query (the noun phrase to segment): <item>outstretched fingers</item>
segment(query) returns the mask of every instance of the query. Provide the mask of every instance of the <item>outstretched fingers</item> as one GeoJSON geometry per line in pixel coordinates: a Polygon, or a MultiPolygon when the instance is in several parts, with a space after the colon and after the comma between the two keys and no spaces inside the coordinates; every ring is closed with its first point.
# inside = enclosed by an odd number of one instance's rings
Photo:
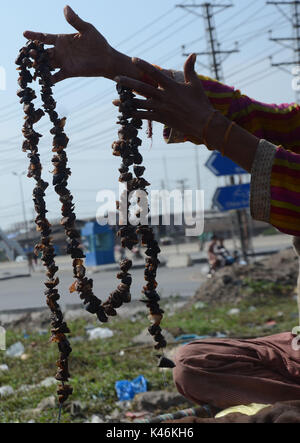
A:
{"type": "MultiPolygon", "coordinates": [[[[161,103],[152,99],[142,100],[138,99],[134,99],[133,98],[132,103],[138,111],[138,109],[139,109],[155,111],[161,109],[161,103]]],[[[120,100],[113,100],[113,102],[112,102],[116,107],[120,107],[122,103],[121,102],[120,100]]]]}
{"type": "Polygon", "coordinates": [[[195,71],[196,54],[191,54],[187,59],[184,66],[184,74],[185,82],[193,84],[194,83],[198,80],[198,77],[195,71]]]}
{"type": "MultiPolygon", "coordinates": [[[[163,120],[159,112],[159,110],[151,110],[153,106],[153,105],[149,104],[150,100],[134,100],[134,102],[141,102],[141,104],[137,107],[140,109],[146,109],[146,111],[137,110],[132,112],[130,116],[132,118],[140,119],[145,120],[149,120],[158,122],[163,123],[163,120]]],[[[112,103],[117,107],[121,106],[121,101],[119,100],[115,100],[112,103]]]]}
{"type": "Polygon", "coordinates": [[[136,108],[136,109],[155,110],[160,109],[160,107],[161,103],[152,99],[143,100],[137,99],[133,99],[133,101],[132,101],[136,108]]]}
{"type": "Polygon", "coordinates": [[[119,85],[126,87],[133,90],[143,96],[149,98],[160,99],[162,95],[162,91],[161,91],[150,85],[137,80],[135,80],[131,78],[123,76],[119,76],[114,79],[119,85]]]}
{"type": "Polygon", "coordinates": [[[57,39],[57,35],[30,31],[25,31],[24,34],[23,34],[26,39],[31,40],[36,40],[47,45],[55,45],[57,39]]]}
{"type": "Polygon", "coordinates": [[[202,83],[195,70],[196,54],[191,54],[186,61],[184,67],[184,71],[185,83],[191,85],[198,96],[202,99],[206,97],[202,83]]]}
{"type": "Polygon", "coordinates": [[[163,120],[159,113],[154,111],[136,111],[132,113],[132,117],[138,119],[153,121],[160,122],[158,123],[163,123],[163,120]]]}
{"type": "Polygon", "coordinates": [[[89,29],[92,26],[87,22],[86,22],[79,17],[73,10],[70,6],[66,6],[64,9],[64,14],[67,21],[70,25],[74,27],[77,31],[81,33],[89,29]]]}
{"type": "Polygon", "coordinates": [[[59,82],[64,80],[69,77],[68,76],[64,71],[62,68],[61,70],[56,73],[52,76],[52,80],[54,84],[59,83],[59,82]]]}

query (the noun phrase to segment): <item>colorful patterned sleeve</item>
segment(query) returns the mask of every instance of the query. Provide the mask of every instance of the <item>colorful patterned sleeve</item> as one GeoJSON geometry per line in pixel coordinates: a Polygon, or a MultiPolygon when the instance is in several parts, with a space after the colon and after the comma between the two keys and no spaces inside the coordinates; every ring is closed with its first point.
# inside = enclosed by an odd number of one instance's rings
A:
{"type": "MultiPolygon", "coordinates": [[[[242,95],[240,91],[204,76],[200,76],[204,89],[213,106],[220,111],[224,115],[237,123],[245,129],[259,138],[268,140],[276,145],[282,145],[287,149],[300,153],[300,106],[296,104],[284,104],[278,105],[261,103],[246,96],[242,95]]],[[[169,128],[165,128],[164,133],[164,137],[167,143],[176,143],[185,141],[184,135],[176,132],[169,128]]],[[[178,81],[183,81],[183,73],[178,71],[171,71],[174,78],[178,81]]]]}
{"type": "MultiPolygon", "coordinates": [[[[261,139],[259,145],[251,173],[251,211],[253,218],[270,223],[282,232],[300,238],[300,107],[296,104],[286,104],[278,105],[261,103],[241,94],[241,92],[207,77],[199,76],[202,81],[204,89],[214,107],[227,117],[261,139]]],[[[186,141],[185,135],[166,127],[164,131],[164,137],[167,143],[178,143],[186,141]]],[[[171,71],[174,79],[180,82],[184,81],[183,73],[178,71],[171,71]]]]}
{"type": "Polygon", "coordinates": [[[252,169],[251,198],[251,211],[253,218],[270,223],[282,232],[289,235],[300,237],[300,155],[288,150],[276,146],[265,140],[261,140],[258,149],[252,169]]]}

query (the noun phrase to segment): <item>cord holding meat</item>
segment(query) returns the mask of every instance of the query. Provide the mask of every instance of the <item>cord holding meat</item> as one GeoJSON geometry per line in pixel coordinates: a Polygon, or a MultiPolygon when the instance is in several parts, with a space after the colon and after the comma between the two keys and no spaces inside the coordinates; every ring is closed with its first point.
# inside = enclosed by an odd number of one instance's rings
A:
{"type": "Polygon", "coordinates": [[[25,113],[25,121],[22,132],[25,138],[22,148],[30,160],[28,178],[34,178],[36,185],[33,191],[33,200],[37,216],[35,220],[38,230],[41,234],[41,241],[35,248],[35,254],[42,253],[42,261],[47,270],[47,279],[45,283],[46,289],[45,293],[47,304],[51,312],[51,341],[58,344],[60,355],[57,365],[56,379],[62,383],[58,388],[59,401],[62,405],[72,393],[72,388],[64,383],[70,379],[68,360],[69,356],[72,351],[70,344],[66,336],[70,331],[63,317],[62,312],[58,303],[60,296],[57,287],[60,281],[56,276],[58,269],[55,262],[55,252],[51,236],[51,226],[46,217],[47,212],[45,200],[45,192],[49,185],[42,178],[42,167],[38,150],[39,139],[43,137],[34,130],[34,126],[45,114],[42,109],[36,110],[32,102],[36,97],[34,90],[27,86],[39,77],[39,82],[42,87],[42,97],[45,111],[51,113],[52,118],[56,120],[58,126],[63,125],[54,111],[55,105],[51,95],[51,82],[46,81],[52,76],[46,62],[43,45],[29,41],[26,47],[22,48],[16,61],[20,73],[18,82],[21,89],[17,92],[25,113]],[[35,68],[34,77],[30,72],[30,68],[35,68]]]}
{"type": "MultiPolygon", "coordinates": [[[[164,313],[159,304],[160,298],[156,290],[157,286],[156,276],[159,263],[158,255],[160,250],[152,229],[147,225],[143,225],[142,222],[149,212],[148,198],[146,202],[146,214],[142,214],[139,206],[134,215],[139,221],[138,226],[130,224],[130,210],[131,204],[130,197],[131,193],[136,193],[138,204],[147,193],[147,187],[151,185],[143,177],[146,168],[142,166],[143,158],[139,151],[142,142],[138,135],[138,131],[142,126],[142,120],[130,117],[136,110],[136,101],[135,96],[130,89],[117,85],[117,89],[120,98],[118,102],[120,113],[118,124],[122,126],[118,133],[120,139],[112,144],[113,155],[122,158],[122,163],[119,169],[120,175],[119,181],[126,184],[126,189],[121,196],[120,202],[117,202],[117,209],[122,208],[126,214],[127,224],[121,227],[118,233],[122,247],[130,250],[139,243],[139,235],[142,245],[146,246],[146,252],[145,279],[147,283],[143,290],[145,297],[142,301],[150,310],[150,320],[152,324],[148,332],[153,336],[156,343],[155,349],[159,350],[165,348],[167,344],[163,336],[160,325],[164,313]],[[131,166],[133,171],[129,172],[131,166]]],[[[130,301],[130,289],[132,282],[132,277],[128,272],[132,265],[131,261],[126,260],[121,263],[121,272],[117,277],[123,281],[104,304],[106,314],[115,315],[115,309],[119,308],[124,302],[130,301]]],[[[164,363],[170,367],[169,363],[164,360],[159,363],[164,363]]]]}

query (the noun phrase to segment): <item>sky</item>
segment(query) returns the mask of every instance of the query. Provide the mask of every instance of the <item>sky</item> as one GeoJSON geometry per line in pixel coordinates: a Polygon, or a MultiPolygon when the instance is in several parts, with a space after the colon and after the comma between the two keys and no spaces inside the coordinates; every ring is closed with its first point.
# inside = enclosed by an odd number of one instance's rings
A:
{"type": "MultiPolygon", "coordinates": [[[[78,218],[95,216],[98,205],[96,198],[97,192],[103,189],[118,190],[118,160],[111,156],[111,144],[117,137],[117,112],[111,102],[116,96],[113,82],[103,78],[66,80],[55,87],[55,97],[58,102],[58,112],[69,119],[65,129],[70,139],[68,153],[72,174],[70,188],[75,197],[78,218]]],[[[198,8],[189,10],[176,7],[176,0],[138,0],[90,1],[69,0],[70,6],[84,19],[94,24],[107,39],[111,45],[127,55],[140,57],[166,68],[181,69],[185,59],[182,54],[182,45],[186,45],[185,52],[199,52],[207,50],[207,36],[203,18],[195,13],[202,12],[198,8]]],[[[233,0],[234,7],[218,11],[216,18],[217,35],[223,50],[235,49],[235,42],[239,42],[240,53],[230,55],[224,62],[223,69],[225,82],[253,98],[268,103],[286,103],[295,101],[295,93],[292,88],[292,75],[271,66],[269,56],[273,54],[273,62],[293,61],[292,51],[269,40],[269,30],[273,30],[273,37],[291,37],[291,23],[273,6],[266,6],[263,0],[233,0]]],[[[2,4],[0,33],[1,41],[1,72],[6,71],[6,90],[0,90],[0,228],[5,229],[22,220],[21,196],[17,177],[12,172],[20,174],[28,168],[28,159],[21,149],[23,112],[16,96],[17,78],[14,61],[20,48],[24,45],[23,31],[27,29],[53,33],[70,33],[74,31],[64,19],[63,12],[65,1],[55,0],[48,2],[11,0],[2,4]]],[[[197,183],[195,147],[189,143],[166,146],[162,137],[162,125],[154,124],[153,144],[143,135],[143,149],[147,178],[155,189],[160,189],[162,180],[170,190],[176,188],[178,180],[186,179],[187,189],[195,189],[197,183]]],[[[198,147],[201,185],[205,192],[205,207],[211,207],[211,199],[217,187],[223,185],[222,179],[216,179],[204,165],[211,154],[203,147],[198,147]]],[[[45,179],[50,181],[51,157],[51,138],[48,134],[50,127],[46,121],[36,125],[44,135],[40,147],[45,179]]],[[[33,208],[31,196],[34,183],[25,176],[22,180],[25,198],[26,215],[28,219],[33,219],[33,208]]],[[[50,189],[47,194],[50,220],[59,218],[59,204],[54,190],[50,189]]],[[[211,75],[207,56],[200,56],[197,69],[200,74],[211,75]]],[[[183,0],[182,4],[195,2],[183,0]]],[[[285,9],[286,14],[290,14],[290,9],[285,9]]]]}

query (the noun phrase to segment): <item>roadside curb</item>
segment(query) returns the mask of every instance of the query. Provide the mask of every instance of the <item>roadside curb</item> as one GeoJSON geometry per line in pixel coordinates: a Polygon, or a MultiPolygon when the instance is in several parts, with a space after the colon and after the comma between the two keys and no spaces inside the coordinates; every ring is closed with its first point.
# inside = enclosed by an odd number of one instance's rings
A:
{"type": "Polygon", "coordinates": [[[12,275],[5,277],[0,277],[0,281],[12,280],[14,279],[27,278],[31,277],[31,274],[21,274],[17,275],[12,275]]]}
{"type": "MultiPolygon", "coordinates": [[[[108,265],[102,268],[101,266],[88,269],[88,273],[91,275],[97,274],[105,272],[115,272],[119,271],[119,266],[116,262],[116,264],[108,265]]],[[[258,252],[248,254],[248,257],[258,257],[274,255],[282,250],[280,249],[276,250],[266,250],[258,252]]],[[[4,277],[0,277],[0,282],[10,280],[24,278],[28,278],[32,276],[29,274],[20,274],[16,275],[11,275],[4,277]]],[[[207,257],[191,257],[192,265],[199,264],[207,264],[207,257]]],[[[145,265],[144,261],[140,261],[142,262],[133,263],[132,269],[144,269],[145,265]]],[[[160,268],[167,266],[168,260],[165,259],[161,260],[160,268]]],[[[44,272],[40,271],[41,275],[44,272]]],[[[284,249],[290,249],[289,247],[284,249]]]]}
{"type": "MultiPolygon", "coordinates": [[[[92,268],[88,269],[88,271],[90,274],[94,274],[106,272],[119,271],[120,269],[119,265],[118,264],[114,264],[114,265],[104,268],[92,268]]],[[[145,267],[145,263],[144,261],[140,263],[133,264],[131,269],[144,269],[145,267]]],[[[160,268],[163,267],[165,267],[167,263],[166,261],[161,261],[160,268]]]]}

